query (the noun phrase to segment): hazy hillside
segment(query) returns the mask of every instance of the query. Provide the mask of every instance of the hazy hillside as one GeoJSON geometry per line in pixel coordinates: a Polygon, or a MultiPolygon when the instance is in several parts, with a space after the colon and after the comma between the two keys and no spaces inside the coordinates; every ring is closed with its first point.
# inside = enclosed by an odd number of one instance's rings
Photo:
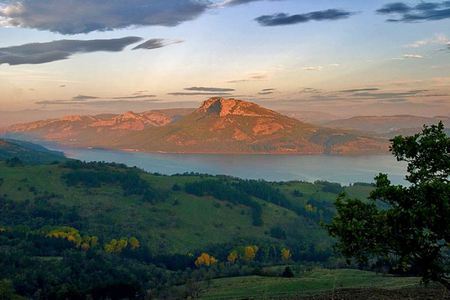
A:
{"type": "Polygon", "coordinates": [[[326,123],[326,126],[337,128],[362,131],[375,133],[390,137],[400,134],[407,135],[413,134],[419,132],[424,125],[438,124],[437,123],[442,120],[447,128],[450,126],[450,117],[446,116],[426,117],[407,115],[397,115],[395,116],[359,116],[346,119],[336,120],[326,123]]]}

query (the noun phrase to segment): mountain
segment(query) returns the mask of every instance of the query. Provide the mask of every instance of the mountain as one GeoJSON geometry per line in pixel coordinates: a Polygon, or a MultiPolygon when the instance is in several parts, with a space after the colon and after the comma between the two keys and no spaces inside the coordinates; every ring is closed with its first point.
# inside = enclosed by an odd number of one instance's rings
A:
{"type": "Polygon", "coordinates": [[[293,154],[334,154],[345,155],[379,153],[388,151],[387,141],[353,132],[308,124],[265,108],[253,103],[240,100],[217,97],[206,100],[197,110],[183,116],[179,112],[155,111],[138,114],[130,112],[121,115],[91,116],[76,116],[12,126],[8,129],[9,133],[26,135],[83,147],[101,147],[137,151],[183,153],[248,153],[293,154]]]}
{"type": "Polygon", "coordinates": [[[427,117],[408,115],[396,115],[392,116],[361,116],[353,117],[348,119],[336,120],[326,123],[326,126],[343,129],[364,131],[379,134],[388,137],[392,137],[399,134],[408,135],[419,132],[424,124],[429,125],[438,123],[439,121],[443,121],[447,128],[450,126],[450,117],[446,116],[427,117]]]}
{"type": "Polygon", "coordinates": [[[122,139],[117,139],[111,144],[114,148],[131,149],[142,151],[152,151],[191,153],[263,153],[286,154],[345,154],[378,153],[387,150],[386,141],[363,136],[345,131],[320,127],[299,121],[253,103],[235,99],[228,99],[217,97],[205,101],[197,110],[175,122],[159,128],[148,128],[140,132],[133,133],[122,139]]]}
{"type": "Polygon", "coordinates": [[[41,146],[37,145],[27,142],[14,140],[10,140],[0,139],[0,160],[5,160],[14,158],[18,158],[23,162],[36,164],[43,163],[49,163],[57,161],[64,161],[65,159],[64,155],[59,152],[49,150],[41,146]]]}
{"type": "Polygon", "coordinates": [[[21,136],[30,137],[71,144],[82,145],[93,143],[101,136],[103,140],[120,137],[134,131],[141,131],[148,127],[157,127],[165,125],[192,111],[191,109],[169,109],[163,110],[148,111],[141,113],[128,112],[121,114],[104,114],[92,116],[73,115],[60,118],[32,122],[9,126],[5,131],[9,134],[14,134],[14,136],[21,136]]]}

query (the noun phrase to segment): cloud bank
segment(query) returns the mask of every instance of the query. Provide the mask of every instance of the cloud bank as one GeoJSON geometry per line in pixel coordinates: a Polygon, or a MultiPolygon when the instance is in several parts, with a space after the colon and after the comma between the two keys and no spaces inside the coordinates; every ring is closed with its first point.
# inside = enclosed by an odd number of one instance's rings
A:
{"type": "Polygon", "coordinates": [[[331,21],[349,18],[351,16],[356,13],[338,9],[329,9],[327,10],[317,11],[303,14],[299,14],[291,15],[285,13],[281,13],[270,15],[264,15],[259,17],[255,19],[260,25],[265,26],[276,26],[291,25],[301,23],[306,23],[312,21],[331,21]]]}
{"type": "Polygon", "coordinates": [[[175,26],[187,21],[195,19],[208,9],[211,4],[208,0],[112,0],[105,1],[94,0],[0,0],[0,25],[30,28],[66,34],[88,33],[94,31],[107,31],[135,26],[175,26]]]}
{"type": "Polygon", "coordinates": [[[75,54],[82,53],[88,53],[101,51],[114,52],[119,52],[129,45],[133,44],[142,40],[140,37],[123,37],[125,38],[111,39],[81,40],[63,40],[41,43],[33,43],[10,47],[0,48],[0,64],[18,65],[23,64],[39,64],[68,59],[70,57],[75,54]]]}

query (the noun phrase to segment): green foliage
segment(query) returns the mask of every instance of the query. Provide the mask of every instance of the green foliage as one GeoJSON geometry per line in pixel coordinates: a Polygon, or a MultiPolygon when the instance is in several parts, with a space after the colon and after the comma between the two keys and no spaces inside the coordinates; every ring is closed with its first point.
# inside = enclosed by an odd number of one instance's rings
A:
{"type": "Polygon", "coordinates": [[[392,152],[399,161],[406,161],[408,165],[408,180],[411,184],[407,187],[392,185],[387,176],[383,173],[376,177],[376,188],[371,194],[370,198],[373,202],[368,203],[355,199],[349,199],[344,195],[340,196],[336,203],[338,213],[331,224],[327,226],[330,234],[338,239],[337,247],[348,258],[355,258],[361,263],[368,264],[373,263],[386,264],[398,272],[407,272],[421,276],[425,282],[432,281],[437,281],[450,288],[448,278],[450,263],[450,186],[449,182],[450,170],[450,138],[445,134],[443,123],[429,127],[425,126],[423,132],[409,137],[398,136],[392,140],[392,152]],[[384,204],[380,208],[379,202],[384,204]]]}
{"type": "Polygon", "coordinates": [[[104,164],[97,164],[97,166],[92,164],[85,164],[89,167],[86,169],[81,169],[79,166],[73,167],[73,162],[67,165],[73,169],[73,170],[63,176],[68,186],[75,186],[79,184],[83,185],[89,188],[98,188],[103,184],[118,184],[122,187],[125,196],[136,195],[140,195],[144,201],[153,202],[164,200],[166,196],[161,192],[151,187],[149,183],[141,178],[137,170],[127,169],[124,171],[118,171],[111,168],[104,164]]]}
{"type": "Polygon", "coordinates": [[[260,226],[263,224],[262,215],[262,209],[260,204],[252,199],[248,194],[237,189],[223,181],[213,180],[206,180],[185,184],[185,192],[198,196],[206,196],[210,195],[220,200],[228,201],[234,204],[239,204],[247,206],[251,208],[252,210],[253,226],[260,226]]]}
{"type": "Polygon", "coordinates": [[[49,150],[41,146],[27,142],[23,141],[14,140],[6,139],[8,140],[0,139],[0,160],[8,160],[12,163],[16,163],[17,164],[20,160],[20,164],[48,164],[56,162],[62,162],[67,160],[62,153],[54,151],[49,150]]]}

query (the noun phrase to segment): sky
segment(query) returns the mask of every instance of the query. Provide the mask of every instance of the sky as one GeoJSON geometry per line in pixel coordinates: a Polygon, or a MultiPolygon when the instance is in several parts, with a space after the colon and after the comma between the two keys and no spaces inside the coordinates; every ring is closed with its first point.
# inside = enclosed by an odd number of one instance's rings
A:
{"type": "Polygon", "coordinates": [[[0,111],[15,111],[32,109],[98,112],[140,111],[168,107],[194,107],[211,96],[233,97],[256,102],[267,107],[287,111],[315,111],[342,116],[410,114],[430,116],[450,114],[450,1],[424,1],[294,0],[0,0],[0,111]]]}

